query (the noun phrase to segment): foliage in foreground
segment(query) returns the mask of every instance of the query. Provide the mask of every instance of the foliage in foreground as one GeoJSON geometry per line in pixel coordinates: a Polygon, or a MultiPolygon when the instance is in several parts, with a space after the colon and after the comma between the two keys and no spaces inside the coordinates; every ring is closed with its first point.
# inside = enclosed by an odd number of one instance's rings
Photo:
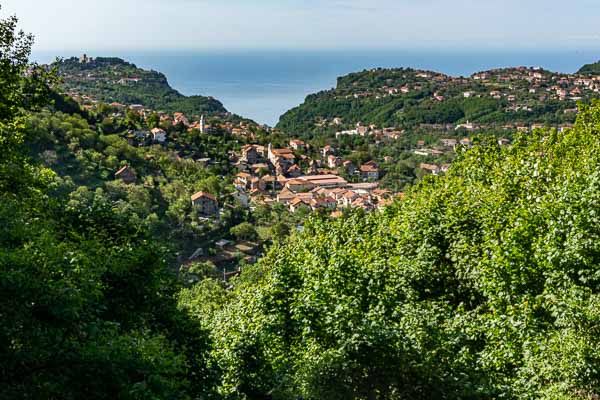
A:
{"type": "MultiPolygon", "coordinates": [[[[599,397],[600,245],[600,104],[584,109],[574,130],[562,133],[539,131],[506,149],[484,141],[460,157],[446,178],[425,180],[403,201],[380,214],[355,213],[336,221],[313,219],[287,243],[275,245],[257,267],[249,267],[229,291],[210,277],[178,293],[179,285],[165,266],[163,249],[155,244],[148,232],[100,195],[89,202],[69,202],[65,194],[57,194],[55,172],[28,161],[24,144],[35,142],[25,127],[25,111],[46,103],[51,76],[27,62],[31,38],[14,33],[16,19],[0,22],[0,182],[0,398],[121,399],[197,399],[222,397],[229,399],[512,399],[591,399],[599,397]]],[[[256,235],[244,224],[233,232],[243,237],[256,235]]]]}
{"type": "Polygon", "coordinates": [[[214,380],[206,364],[207,349],[211,348],[206,333],[199,325],[177,309],[174,295],[179,285],[166,267],[163,250],[151,241],[148,232],[135,226],[109,202],[100,199],[84,206],[50,194],[57,184],[56,175],[52,170],[34,165],[27,157],[26,143],[32,143],[24,124],[26,112],[47,103],[54,76],[27,61],[32,40],[30,36],[15,31],[17,19],[0,20],[0,85],[3,89],[0,99],[0,329],[0,399],[180,399],[210,397],[214,380]]]}
{"type": "Polygon", "coordinates": [[[274,247],[256,268],[249,270],[221,311],[196,314],[212,315],[214,356],[224,372],[221,391],[228,398],[372,399],[458,398],[591,399],[600,394],[600,159],[600,103],[583,109],[576,128],[565,133],[540,131],[519,139],[508,150],[486,141],[461,155],[446,178],[426,180],[405,200],[381,214],[356,215],[336,221],[312,220],[302,233],[284,245],[274,247]]]}

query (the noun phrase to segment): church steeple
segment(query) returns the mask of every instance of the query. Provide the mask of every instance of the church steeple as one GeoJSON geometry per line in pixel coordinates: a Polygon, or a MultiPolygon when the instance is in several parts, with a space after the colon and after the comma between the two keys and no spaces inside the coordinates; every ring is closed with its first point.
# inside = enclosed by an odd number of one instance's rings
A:
{"type": "Polygon", "coordinates": [[[205,133],[205,119],[204,115],[201,115],[200,122],[200,133],[205,133]]]}

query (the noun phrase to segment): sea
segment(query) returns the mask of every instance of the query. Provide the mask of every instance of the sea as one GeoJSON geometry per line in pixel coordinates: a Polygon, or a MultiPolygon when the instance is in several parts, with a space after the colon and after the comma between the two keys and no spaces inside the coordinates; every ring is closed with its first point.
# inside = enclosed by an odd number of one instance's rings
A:
{"type": "MultiPolygon", "coordinates": [[[[600,48],[596,49],[518,50],[492,50],[488,49],[470,50],[445,49],[439,50],[412,49],[376,50],[266,50],[142,51],[88,52],[88,56],[117,56],[134,63],[139,67],[160,71],[166,75],[172,87],[186,95],[199,95],[212,96],[221,101],[229,111],[273,127],[284,112],[302,103],[307,95],[335,87],[337,77],[353,72],[379,67],[409,67],[436,71],[455,76],[468,76],[476,72],[499,67],[520,66],[541,67],[557,72],[574,73],[583,65],[600,60],[600,48]]],[[[78,54],[45,51],[33,53],[32,58],[41,63],[51,62],[57,57],[70,57],[78,54]]]]}

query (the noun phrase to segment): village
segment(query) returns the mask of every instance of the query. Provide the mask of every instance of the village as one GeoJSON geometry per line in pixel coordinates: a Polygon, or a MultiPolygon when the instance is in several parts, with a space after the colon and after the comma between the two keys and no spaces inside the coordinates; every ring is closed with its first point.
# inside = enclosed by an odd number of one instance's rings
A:
{"type": "MultiPolygon", "coordinates": [[[[200,224],[219,224],[225,210],[236,205],[252,213],[259,207],[283,209],[296,217],[297,229],[301,228],[303,218],[311,212],[338,218],[347,210],[379,211],[405,196],[402,185],[393,190],[388,181],[396,177],[387,175],[399,161],[409,159],[415,181],[425,175],[444,175],[449,169],[457,148],[474,146],[474,136],[492,130],[499,146],[511,146],[513,132],[524,133],[549,126],[543,122],[519,122],[516,118],[504,124],[464,121],[451,124],[425,123],[384,127],[371,123],[349,123],[341,117],[317,120],[317,125],[324,129],[324,140],[312,140],[300,131],[293,135],[225,113],[194,115],[175,110],[165,112],[144,105],[113,101],[108,104],[77,88],[64,92],[88,112],[101,114],[115,121],[136,120],[138,128],[115,132],[126,139],[130,145],[138,148],[157,146],[171,150],[178,158],[191,160],[206,168],[221,163],[223,180],[230,189],[226,194],[198,188],[187,193],[188,200],[200,224]],[[186,152],[186,138],[195,135],[207,138],[223,138],[228,147],[215,147],[212,155],[186,152]],[[371,149],[360,157],[352,157],[357,151],[356,143],[371,149]],[[215,150],[225,157],[225,162],[213,159],[215,150]]],[[[379,98],[414,95],[420,91],[431,93],[431,101],[442,103],[453,96],[465,99],[492,98],[509,104],[505,112],[528,113],[535,102],[554,101],[574,102],[600,90],[600,78],[558,74],[531,68],[513,68],[496,70],[475,74],[469,78],[459,78],[423,71],[414,71],[405,85],[397,86],[389,80],[379,88],[363,90],[359,85],[344,95],[356,98],[379,98]]],[[[261,251],[263,240],[232,239],[230,234],[214,236],[210,255],[206,246],[197,248],[186,262],[197,261],[208,262],[222,268],[225,280],[241,271],[234,264],[241,258],[247,263],[253,263],[261,251]]],[[[115,171],[114,177],[128,185],[139,181],[134,168],[126,164],[115,171]]],[[[112,85],[137,85],[140,79],[134,75],[115,77],[112,85]]],[[[82,73],[75,78],[93,81],[97,79],[92,73],[82,73]]],[[[564,122],[553,127],[561,130],[572,128],[572,123],[564,122]]],[[[562,113],[569,116],[577,113],[577,108],[566,108],[562,113]]]]}
{"type": "MultiPolygon", "coordinates": [[[[321,210],[328,211],[334,216],[342,215],[340,210],[346,208],[358,208],[368,211],[381,208],[391,203],[394,197],[402,196],[402,194],[379,188],[380,169],[377,161],[370,161],[358,165],[337,155],[336,149],[329,144],[319,149],[314,149],[303,141],[298,139],[291,139],[288,146],[284,148],[274,148],[270,145],[246,144],[238,151],[232,151],[229,155],[230,164],[238,171],[233,180],[235,192],[230,195],[244,206],[250,208],[258,204],[269,205],[275,203],[284,204],[292,213],[302,209],[314,211],[321,210]],[[353,176],[359,182],[350,182],[340,175],[353,176]],[[316,158],[305,154],[317,154],[316,158]]],[[[216,127],[206,123],[203,115],[199,121],[191,123],[183,113],[175,113],[172,117],[161,112],[161,122],[167,122],[175,126],[182,124],[189,132],[196,130],[202,134],[208,134],[218,128],[236,136],[252,137],[247,126],[243,123],[235,127],[230,123],[224,123],[216,127]]],[[[164,145],[168,140],[168,131],[158,127],[147,131],[141,130],[128,132],[129,143],[139,146],[154,144],[164,145]]],[[[219,211],[219,200],[211,193],[198,192],[191,195],[192,203],[204,217],[216,216],[219,211]]],[[[115,173],[117,178],[129,181],[133,179],[126,168],[115,173]]],[[[146,116],[151,112],[132,104],[129,109],[146,116]]],[[[200,162],[210,162],[210,159],[199,159],[200,162]]],[[[112,107],[124,107],[119,104],[111,104],[112,107]]]]}
{"type": "MultiPolygon", "coordinates": [[[[353,90],[342,95],[347,98],[367,98],[371,97],[377,99],[405,95],[421,91],[433,87],[435,90],[430,98],[441,103],[449,98],[448,93],[453,92],[460,87],[473,86],[473,90],[466,90],[461,93],[465,98],[476,97],[488,97],[499,100],[505,98],[512,104],[510,110],[517,111],[521,109],[528,111],[526,102],[533,99],[540,101],[556,100],[561,101],[578,101],[584,99],[585,94],[600,93],[600,76],[586,76],[575,74],[554,73],[537,67],[517,67],[513,68],[501,68],[473,74],[470,78],[454,77],[439,73],[418,70],[402,73],[401,77],[412,82],[397,86],[392,85],[395,79],[389,79],[379,87],[353,90]],[[482,86],[489,90],[479,90],[482,86]],[[481,85],[479,88],[475,84],[481,85]]],[[[333,120],[334,125],[341,122],[333,120]]]]}

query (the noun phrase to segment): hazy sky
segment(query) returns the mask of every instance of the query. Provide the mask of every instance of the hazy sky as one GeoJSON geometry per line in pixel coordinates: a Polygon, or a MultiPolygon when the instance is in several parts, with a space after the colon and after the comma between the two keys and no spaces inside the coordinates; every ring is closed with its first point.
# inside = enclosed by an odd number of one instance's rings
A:
{"type": "Polygon", "coordinates": [[[413,48],[417,47],[440,48],[454,47],[469,48],[528,48],[533,47],[556,48],[579,48],[600,47],[600,0],[308,0],[0,0],[2,6],[1,15],[16,14],[20,19],[22,28],[36,35],[36,50],[115,50],[245,48],[413,48]]]}

